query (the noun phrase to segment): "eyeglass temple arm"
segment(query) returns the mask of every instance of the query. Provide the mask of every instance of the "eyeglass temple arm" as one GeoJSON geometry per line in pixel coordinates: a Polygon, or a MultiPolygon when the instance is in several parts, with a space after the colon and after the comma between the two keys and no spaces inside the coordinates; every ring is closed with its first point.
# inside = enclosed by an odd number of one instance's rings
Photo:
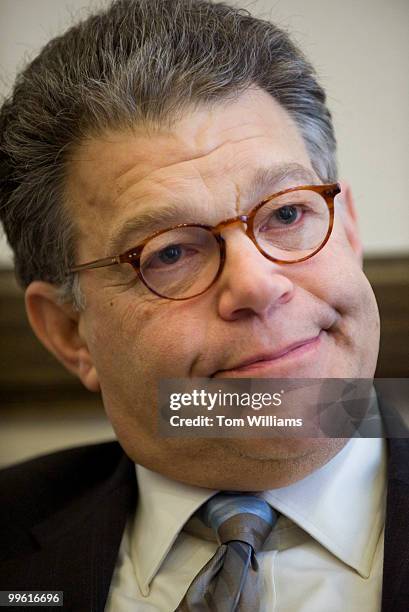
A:
{"type": "Polygon", "coordinates": [[[110,266],[115,265],[121,263],[120,256],[115,256],[93,261],[86,264],[82,264],[72,267],[70,270],[71,273],[77,272],[88,269],[92,269],[110,266]]]}

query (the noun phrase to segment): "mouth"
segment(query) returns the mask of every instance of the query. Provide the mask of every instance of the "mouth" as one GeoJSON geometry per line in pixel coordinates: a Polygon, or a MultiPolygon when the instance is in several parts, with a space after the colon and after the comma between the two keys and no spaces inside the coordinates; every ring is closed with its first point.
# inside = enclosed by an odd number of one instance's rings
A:
{"type": "Polygon", "coordinates": [[[321,342],[322,334],[325,333],[322,329],[316,336],[294,342],[272,353],[263,353],[254,355],[234,364],[229,368],[217,370],[210,377],[230,377],[252,375],[256,376],[264,370],[273,369],[286,363],[295,362],[308,356],[314,351],[317,350],[321,342]]]}

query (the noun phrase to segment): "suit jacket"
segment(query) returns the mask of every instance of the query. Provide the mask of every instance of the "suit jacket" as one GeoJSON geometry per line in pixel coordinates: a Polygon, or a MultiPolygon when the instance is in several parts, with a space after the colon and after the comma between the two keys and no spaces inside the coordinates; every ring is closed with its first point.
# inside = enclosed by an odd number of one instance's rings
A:
{"type": "MultiPolygon", "coordinates": [[[[0,590],[64,590],[64,612],[103,612],[121,540],[127,517],[134,511],[137,498],[137,486],[134,466],[116,441],[66,450],[5,469],[0,474],[0,590]]],[[[388,443],[388,480],[383,579],[382,612],[409,612],[409,439],[390,439],[388,443]]],[[[345,610],[349,607],[346,593],[345,610]]],[[[62,610],[56,607],[48,609],[62,610]]]]}

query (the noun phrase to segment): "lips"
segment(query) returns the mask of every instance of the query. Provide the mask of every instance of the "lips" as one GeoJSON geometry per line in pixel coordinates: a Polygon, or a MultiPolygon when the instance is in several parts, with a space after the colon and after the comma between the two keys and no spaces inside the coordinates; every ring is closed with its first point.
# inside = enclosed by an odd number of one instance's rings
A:
{"type": "Polygon", "coordinates": [[[267,353],[259,353],[235,363],[224,369],[219,369],[210,376],[213,377],[223,372],[235,371],[243,369],[251,369],[251,366],[257,367],[258,364],[262,365],[265,362],[273,362],[291,353],[296,350],[314,343],[319,339],[320,334],[301,340],[296,341],[283,347],[273,352],[267,353]]]}

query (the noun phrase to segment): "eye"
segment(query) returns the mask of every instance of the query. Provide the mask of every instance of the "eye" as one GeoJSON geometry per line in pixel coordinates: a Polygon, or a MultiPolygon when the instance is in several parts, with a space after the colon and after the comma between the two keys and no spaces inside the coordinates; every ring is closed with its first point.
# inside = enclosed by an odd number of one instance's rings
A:
{"type": "Polygon", "coordinates": [[[170,245],[159,252],[158,257],[162,263],[167,264],[172,264],[177,262],[180,258],[182,254],[182,249],[180,245],[170,245]]]}
{"type": "Polygon", "coordinates": [[[266,210],[263,211],[264,215],[257,220],[260,224],[259,231],[264,233],[283,230],[287,227],[300,229],[301,225],[306,221],[306,214],[308,214],[303,205],[293,204],[287,204],[270,210],[266,205],[266,210]]]}
{"type": "Polygon", "coordinates": [[[275,214],[279,221],[287,225],[292,223],[296,221],[299,216],[300,212],[298,208],[299,207],[286,205],[278,209],[275,214]]]}
{"type": "Polygon", "coordinates": [[[154,250],[146,254],[141,263],[142,270],[146,271],[147,269],[165,272],[168,273],[172,268],[172,272],[186,268],[187,265],[192,265],[196,260],[199,253],[198,249],[193,246],[195,245],[172,243],[156,250],[154,250]]]}

